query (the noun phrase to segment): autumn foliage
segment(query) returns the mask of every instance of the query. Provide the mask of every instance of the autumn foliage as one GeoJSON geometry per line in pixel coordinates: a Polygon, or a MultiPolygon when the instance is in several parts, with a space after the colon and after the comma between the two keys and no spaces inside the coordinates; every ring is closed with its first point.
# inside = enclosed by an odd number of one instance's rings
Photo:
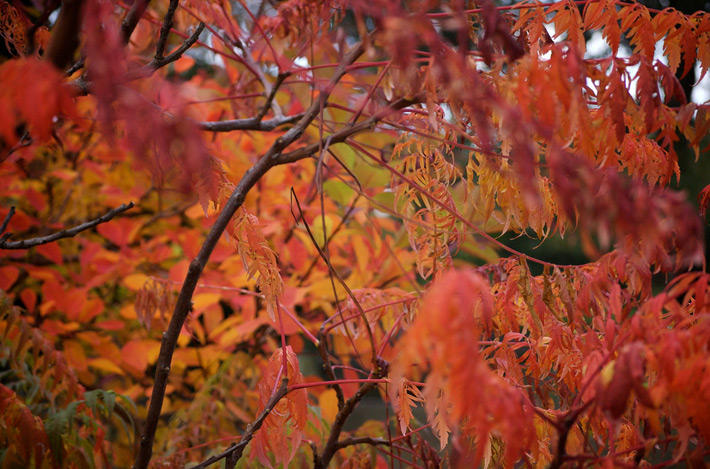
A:
{"type": "Polygon", "coordinates": [[[710,290],[703,245],[710,186],[680,191],[677,184],[707,160],[710,106],[692,102],[681,81],[698,69],[697,83],[710,69],[710,14],[650,9],[640,3],[611,0],[540,2],[343,0],[315,1],[67,0],[0,3],[0,134],[0,467],[463,467],[561,467],[702,465],[710,459],[710,290]],[[553,262],[541,251],[512,248],[518,238],[533,239],[538,246],[572,246],[587,262],[553,262]],[[595,35],[606,41],[605,53],[592,55],[587,42],[595,35]]]}

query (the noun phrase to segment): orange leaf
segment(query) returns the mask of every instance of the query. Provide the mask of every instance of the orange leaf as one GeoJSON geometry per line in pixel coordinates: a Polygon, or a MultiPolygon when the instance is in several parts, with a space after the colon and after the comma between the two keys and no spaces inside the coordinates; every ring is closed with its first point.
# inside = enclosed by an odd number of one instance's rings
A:
{"type": "MultiPolygon", "coordinates": [[[[261,463],[272,468],[272,461],[268,454],[274,454],[276,464],[288,467],[300,444],[307,419],[308,407],[308,401],[306,389],[300,389],[289,393],[277,403],[254,438],[252,457],[258,458],[261,463]]],[[[303,377],[300,372],[297,357],[290,346],[286,346],[286,355],[287,371],[283,374],[283,349],[276,350],[270,359],[259,383],[259,390],[261,409],[263,409],[284,377],[288,378],[289,385],[304,383],[303,377]]]]}

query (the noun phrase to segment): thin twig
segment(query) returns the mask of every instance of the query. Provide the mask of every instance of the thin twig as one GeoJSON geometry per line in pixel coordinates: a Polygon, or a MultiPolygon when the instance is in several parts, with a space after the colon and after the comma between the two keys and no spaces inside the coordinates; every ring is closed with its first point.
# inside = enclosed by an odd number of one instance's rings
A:
{"type": "Polygon", "coordinates": [[[255,117],[242,119],[208,122],[202,122],[198,123],[198,128],[202,130],[216,132],[226,132],[240,130],[265,131],[270,131],[283,125],[292,124],[303,118],[305,114],[297,114],[299,115],[277,117],[264,121],[259,120],[255,117]]]}
{"type": "Polygon", "coordinates": [[[4,161],[11,155],[19,149],[27,147],[33,143],[33,140],[30,135],[29,132],[25,132],[17,143],[13,147],[9,149],[7,154],[3,155],[0,159],[0,163],[4,161]]]}
{"type": "Polygon", "coordinates": [[[221,453],[214,455],[197,465],[192,467],[192,469],[203,469],[217,462],[222,459],[229,458],[229,462],[234,464],[238,461],[247,445],[253,437],[255,432],[260,428],[265,420],[278,402],[288,393],[288,389],[284,381],[274,394],[271,396],[264,409],[254,421],[248,425],[245,432],[238,443],[231,446],[221,453]]]}
{"type": "Polygon", "coordinates": [[[201,22],[189,37],[176,49],[167,56],[154,57],[151,62],[139,68],[129,71],[124,77],[127,81],[131,81],[151,76],[158,70],[167,65],[180,59],[186,51],[198,41],[200,34],[205,30],[206,24],[201,22]]]}
{"type": "MultiPolygon", "coordinates": [[[[417,97],[410,99],[402,98],[396,101],[389,106],[365,120],[353,125],[344,128],[329,135],[326,138],[330,139],[331,146],[336,143],[342,143],[351,136],[371,128],[378,122],[393,112],[407,107],[420,102],[422,97],[417,97]]],[[[302,159],[317,153],[322,144],[321,142],[317,142],[287,153],[285,153],[280,156],[277,164],[285,164],[302,159]]]]}
{"type": "Polygon", "coordinates": [[[0,227],[0,235],[2,235],[5,231],[6,230],[11,218],[14,216],[15,212],[15,206],[11,206],[11,207],[2,224],[0,227]]]}
{"type": "Polygon", "coordinates": [[[184,53],[198,41],[199,37],[204,30],[206,25],[202,22],[200,22],[197,27],[189,37],[174,51],[167,56],[160,59],[156,57],[152,62],[155,69],[162,67],[181,58],[184,53]]]}
{"type": "MultiPolygon", "coordinates": [[[[333,266],[328,256],[319,245],[306,221],[297,196],[292,187],[291,192],[291,197],[296,203],[300,217],[303,221],[307,234],[318,253],[325,263],[328,268],[330,273],[335,277],[351,299],[363,321],[363,325],[367,333],[370,344],[373,363],[374,364],[377,358],[373,332],[362,307],[352,291],[342,277],[333,266]]],[[[297,219],[296,214],[292,212],[295,219],[297,219]]],[[[339,310],[342,320],[342,311],[339,310]]],[[[330,283],[334,283],[332,277],[330,283]]],[[[346,330],[350,335],[347,327],[346,330]]],[[[336,299],[337,302],[337,294],[336,299]]]]}
{"type": "Polygon", "coordinates": [[[368,444],[374,446],[380,445],[384,445],[389,446],[391,443],[387,440],[382,438],[360,437],[354,437],[350,438],[347,438],[336,443],[335,448],[336,451],[350,446],[362,444],[368,444]]]}
{"type": "Polygon", "coordinates": [[[160,60],[163,58],[168,38],[173,25],[173,19],[179,4],[179,0],[170,0],[169,6],[164,18],[156,48],[155,59],[160,60]]]}
{"type": "Polygon", "coordinates": [[[256,117],[260,122],[268,111],[270,107],[273,109],[275,117],[284,117],[280,107],[274,100],[276,93],[282,84],[285,79],[291,75],[290,71],[279,74],[274,84],[272,85],[269,84],[270,89],[266,100],[256,117]],[[273,103],[276,106],[272,106],[273,103]]]}
{"type": "Polygon", "coordinates": [[[7,241],[11,234],[6,233],[0,241],[0,248],[5,249],[26,249],[35,246],[49,243],[63,238],[72,237],[81,232],[113,219],[117,215],[133,207],[135,203],[131,202],[111,210],[101,217],[74,227],[47,236],[32,238],[24,240],[12,242],[7,241]]]}
{"type": "MultiPolygon", "coordinates": [[[[269,108],[273,110],[275,118],[282,117],[283,113],[279,105],[272,99],[276,91],[283,81],[286,78],[292,74],[288,73],[279,73],[276,83],[272,86],[259,66],[254,60],[250,51],[240,42],[234,44],[242,50],[242,58],[244,63],[256,76],[262,84],[267,100],[265,104],[259,112],[259,120],[265,115],[269,108]]],[[[249,12],[248,8],[245,9],[249,12]]]]}

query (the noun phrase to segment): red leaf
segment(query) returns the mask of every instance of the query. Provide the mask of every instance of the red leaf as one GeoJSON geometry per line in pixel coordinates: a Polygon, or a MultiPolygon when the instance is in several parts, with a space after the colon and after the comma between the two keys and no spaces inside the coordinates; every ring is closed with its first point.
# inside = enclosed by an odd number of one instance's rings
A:
{"type": "Polygon", "coordinates": [[[57,265],[63,265],[63,257],[62,252],[59,246],[55,241],[51,243],[45,244],[37,246],[36,247],[37,252],[53,262],[57,265]]]}
{"type": "Polygon", "coordinates": [[[0,290],[9,290],[15,282],[19,276],[20,271],[17,267],[11,266],[4,266],[0,268],[0,290]]]}
{"type": "Polygon", "coordinates": [[[61,74],[49,63],[33,59],[17,59],[8,61],[0,66],[0,83],[4,84],[0,90],[0,109],[3,109],[0,120],[0,134],[8,145],[14,145],[18,139],[14,129],[23,123],[28,125],[30,132],[35,139],[41,141],[49,139],[54,117],[60,115],[73,115],[74,107],[67,87],[63,86],[64,80],[61,74]]]}

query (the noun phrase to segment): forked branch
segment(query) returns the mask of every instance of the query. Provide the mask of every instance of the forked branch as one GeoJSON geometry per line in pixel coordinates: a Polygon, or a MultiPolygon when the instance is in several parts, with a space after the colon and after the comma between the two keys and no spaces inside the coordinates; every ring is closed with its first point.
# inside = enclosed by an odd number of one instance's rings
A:
{"type": "MultiPolygon", "coordinates": [[[[83,231],[90,229],[98,225],[109,221],[119,214],[133,207],[135,203],[131,202],[120,206],[95,219],[77,226],[54,233],[50,235],[12,242],[8,241],[13,233],[4,233],[0,239],[0,249],[26,249],[31,247],[49,243],[63,238],[72,237],[83,231]]],[[[11,210],[3,223],[0,233],[4,231],[7,226],[14,211],[15,210],[11,210]]]]}

